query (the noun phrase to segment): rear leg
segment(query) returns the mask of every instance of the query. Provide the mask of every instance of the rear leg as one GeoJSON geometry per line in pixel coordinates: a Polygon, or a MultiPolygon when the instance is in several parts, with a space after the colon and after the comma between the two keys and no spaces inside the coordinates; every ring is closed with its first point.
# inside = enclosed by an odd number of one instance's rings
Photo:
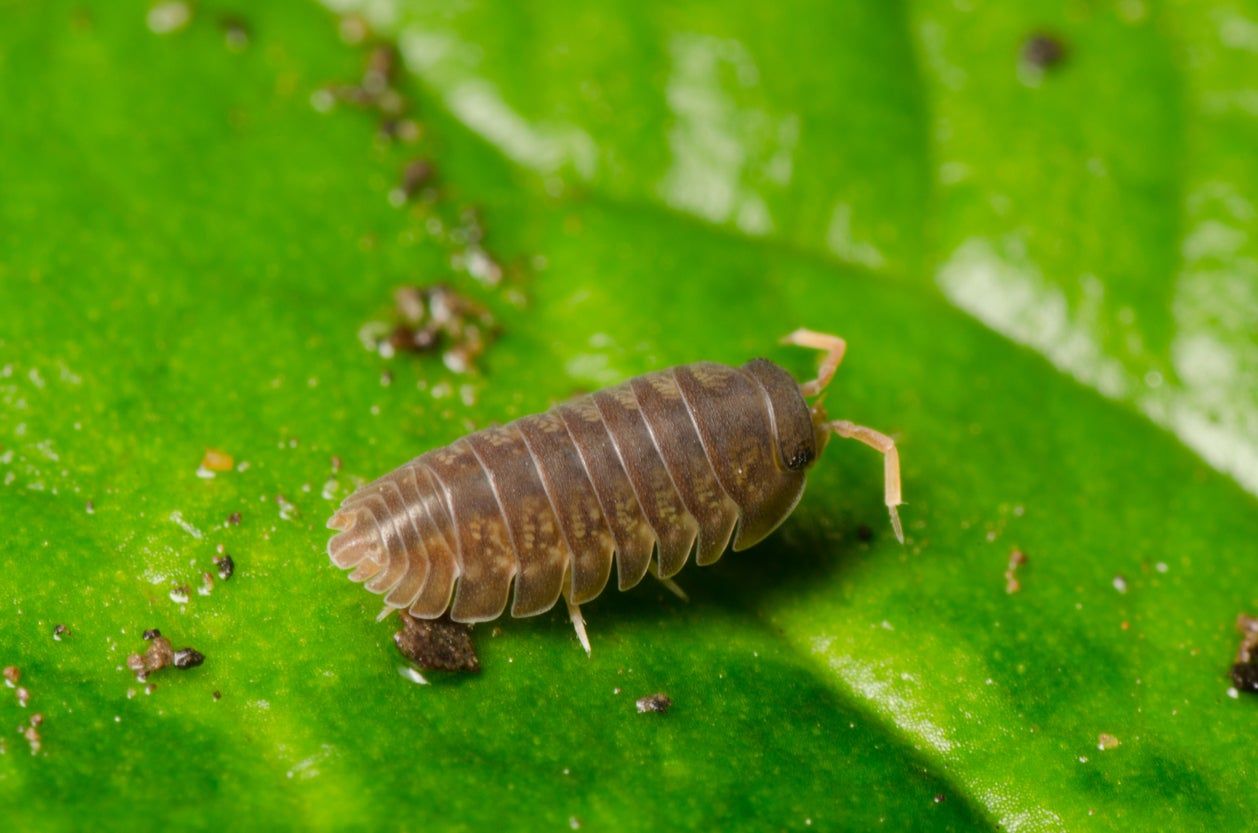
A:
{"type": "Polygon", "coordinates": [[[884,477],[885,501],[897,540],[903,545],[905,539],[897,509],[902,503],[900,470],[898,453],[894,441],[888,436],[870,428],[840,420],[824,423],[823,427],[828,428],[841,437],[854,439],[875,449],[884,454],[884,477]]]}
{"type": "Polygon", "coordinates": [[[649,570],[652,575],[667,589],[683,602],[690,602],[689,597],[685,592],[673,579],[664,577],[661,574],[657,560],[652,560],[649,570]]]}
{"type": "Polygon", "coordinates": [[[843,358],[846,350],[846,341],[840,337],[800,328],[783,338],[781,343],[820,350],[825,353],[819,365],[817,379],[800,384],[801,393],[806,397],[811,397],[819,394],[828,386],[843,358]]]}
{"type": "Polygon", "coordinates": [[[585,651],[588,658],[591,654],[591,647],[585,625],[585,621],[577,604],[573,602],[569,596],[565,595],[565,600],[572,624],[575,630],[578,639],[585,651]]]}

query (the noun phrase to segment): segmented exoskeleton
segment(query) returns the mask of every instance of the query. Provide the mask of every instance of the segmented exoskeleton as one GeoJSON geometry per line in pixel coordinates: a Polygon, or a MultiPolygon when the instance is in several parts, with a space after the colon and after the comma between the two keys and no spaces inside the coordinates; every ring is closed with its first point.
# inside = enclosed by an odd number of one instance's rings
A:
{"type": "Polygon", "coordinates": [[[671,580],[694,552],[698,565],[714,564],[731,544],[738,551],[761,541],[790,514],[803,492],[806,472],[833,433],[861,440],[885,453],[886,499],[897,537],[903,540],[896,509],[900,502],[898,458],[893,441],[876,431],[840,421],[828,421],[820,405],[809,406],[804,396],[817,396],[829,382],[846,349],[842,339],[800,329],[785,341],[826,351],[817,380],[801,384],[773,362],[758,358],[738,368],[703,362],[648,374],[498,427],[489,428],[422,455],[352,494],[328,522],[339,533],[328,543],[330,559],[373,592],[384,596],[385,612],[400,608],[421,619],[449,614],[456,622],[480,622],[500,616],[510,600],[513,617],[542,614],[564,596],[582,645],[590,651],[579,606],[601,594],[615,561],[619,589],[634,587],[649,571],[680,594],[671,580]]]}

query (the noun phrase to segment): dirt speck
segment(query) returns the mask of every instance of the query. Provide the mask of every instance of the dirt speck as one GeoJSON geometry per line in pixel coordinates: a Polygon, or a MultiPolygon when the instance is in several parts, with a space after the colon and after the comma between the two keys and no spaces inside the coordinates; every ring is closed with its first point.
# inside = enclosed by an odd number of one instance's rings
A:
{"type": "Polygon", "coordinates": [[[866,524],[862,524],[857,527],[856,534],[857,539],[862,542],[869,542],[873,540],[874,534],[872,528],[866,524]]]}
{"type": "Polygon", "coordinates": [[[1036,32],[1029,36],[1023,44],[1022,53],[1022,60],[1026,66],[1034,70],[1042,72],[1053,68],[1059,65],[1065,60],[1067,52],[1065,43],[1058,37],[1046,32],[1036,32]]]}
{"type": "Polygon", "coordinates": [[[2,675],[6,685],[11,688],[15,687],[21,679],[21,670],[16,666],[11,665],[3,667],[2,675]]]}
{"type": "Polygon", "coordinates": [[[1128,583],[1126,578],[1121,574],[1115,576],[1112,581],[1113,588],[1120,594],[1126,594],[1128,590],[1128,583]]]}
{"type": "Polygon", "coordinates": [[[275,499],[278,507],[280,519],[288,521],[294,520],[300,517],[300,512],[297,506],[282,494],[277,494],[275,499]]]}
{"type": "Polygon", "coordinates": [[[180,585],[171,589],[169,593],[169,599],[177,604],[185,604],[189,601],[190,595],[190,588],[186,585],[180,585]]]}
{"type": "Polygon", "coordinates": [[[1021,583],[1017,575],[1020,568],[1026,565],[1028,561],[1027,557],[1024,552],[1016,548],[1010,552],[1006,569],[1004,573],[1006,585],[1006,591],[1009,595],[1021,591],[1021,583]]]}
{"type": "Polygon", "coordinates": [[[221,691],[216,690],[212,692],[212,696],[213,700],[218,701],[222,699],[222,695],[221,691]]]}
{"type": "Polygon", "coordinates": [[[1231,670],[1231,679],[1237,691],[1258,695],[1258,618],[1243,613],[1238,616],[1236,626],[1242,637],[1236,656],[1236,661],[1231,670]]]}
{"type": "Polygon", "coordinates": [[[53,639],[56,641],[62,641],[63,639],[73,635],[72,631],[65,625],[58,623],[54,625],[52,633],[53,639]]]}
{"type": "Polygon", "coordinates": [[[144,654],[131,654],[126,661],[127,666],[136,676],[139,681],[146,682],[149,675],[170,666],[181,670],[195,667],[203,663],[205,658],[201,653],[192,648],[173,649],[171,642],[155,629],[144,631],[144,638],[151,643],[144,654]]]}
{"type": "Polygon", "coordinates": [[[446,284],[440,283],[426,286],[403,286],[394,291],[398,322],[384,340],[375,341],[375,347],[383,355],[391,355],[396,352],[426,353],[440,351],[444,365],[456,373],[468,372],[498,332],[498,324],[486,308],[456,291],[446,284]]]}
{"type": "Polygon", "coordinates": [[[1106,733],[1099,733],[1096,747],[1101,751],[1108,751],[1119,747],[1121,744],[1120,740],[1114,735],[1106,733]]]}
{"type": "Polygon", "coordinates": [[[635,701],[636,710],[639,714],[646,713],[667,713],[672,705],[672,699],[666,694],[661,692],[642,697],[635,701]]]}
{"type": "Polygon", "coordinates": [[[451,621],[446,617],[432,620],[418,619],[403,611],[398,611],[403,627],[393,635],[395,643],[402,654],[423,669],[436,670],[478,672],[480,668],[469,628],[465,625],[451,621]]]}
{"type": "Polygon", "coordinates": [[[403,169],[399,184],[389,193],[389,201],[396,206],[401,206],[413,200],[420,192],[424,188],[432,182],[435,174],[435,168],[431,161],[421,158],[417,158],[408,162],[403,169]]]}
{"type": "Polygon", "coordinates": [[[42,747],[42,738],[38,728],[43,724],[44,720],[42,713],[36,713],[31,715],[26,727],[19,727],[19,731],[27,742],[32,755],[39,753],[42,747]]]}
{"type": "Polygon", "coordinates": [[[197,472],[200,477],[213,477],[217,474],[231,471],[234,465],[234,459],[229,453],[213,448],[206,448],[197,472]]]}
{"type": "Polygon", "coordinates": [[[25,708],[28,706],[31,697],[30,692],[27,688],[19,686],[16,689],[15,693],[17,702],[20,707],[25,708]]]}
{"type": "Polygon", "coordinates": [[[95,506],[94,501],[90,500],[85,502],[85,513],[91,515],[95,513],[95,506]]]}
{"type": "Polygon", "coordinates": [[[251,39],[251,33],[249,25],[245,19],[235,15],[224,15],[219,18],[219,25],[224,37],[225,43],[229,50],[237,52],[242,51],[249,46],[251,39]]]}
{"type": "Polygon", "coordinates": [[[225,581],[231,578],[234,574],[235,565],[232,557],[228,552],[214,557],[213,562],[217,568],[219,578],[225,581]]]}
{"type": "Polygon", "coordinates": [[[205,660],[204,655],[192,648],[183,648],[173,652],[172,663],[176,669],[183,670],[199,666],[203,664],[205,660]]]}

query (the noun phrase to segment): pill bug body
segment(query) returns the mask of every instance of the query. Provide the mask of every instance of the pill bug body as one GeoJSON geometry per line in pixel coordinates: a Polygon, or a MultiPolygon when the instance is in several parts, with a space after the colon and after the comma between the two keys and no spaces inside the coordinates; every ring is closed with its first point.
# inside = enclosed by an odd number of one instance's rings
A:
{"type": "Polygon", "coordinates": [[[355,492],[344,501],[327,525],[338,531],[327,547],[332,561],[385,600],[385,613],[397,608],[423,619],[447,614],[458,623],[497,619],[508,607],[516,618],[544,613],[564,597],[588,651],[577,606],[598,596],[608,583],[614,562],[620,590],[635,586],[650,572],[665,580],[677,573],[693,553],[698,565],[714,564],[730,546],[740,551],[762,540],[789,515],[804,491],[806,470],[819,454],[831,430],[819,406],[810,407],[794,377],[768,360],[756,359],[738,368],[703,361],[645,375],[497,427],[482,430],[422,455],[355,492]]]}
{"type": "Polygon", "coordinates": [[[758,360],[738,369],[710,363],[693,364],[643,376],[505,425],[483,430],[423,455],[352,494],[329,524],[342,531],[328,545],[332,561],[384,598],[387,606],[431,618],[448,611],[454,621],[475,622],[496,618],[505,610],[513,581],[512,616],[529,616],[549,610],[565,591],[577,605],[595,598],[606,587],[614,561],[620,590],[640,583],[654,559],[663,578],[679,572],[693,550],[700,565],[713,564],[731,544],[740,550],[761,540],[787,516],[803,491],[805,466],[814,458],[816,442],[809,409],[793,377],[769,361],[758,360]]]}

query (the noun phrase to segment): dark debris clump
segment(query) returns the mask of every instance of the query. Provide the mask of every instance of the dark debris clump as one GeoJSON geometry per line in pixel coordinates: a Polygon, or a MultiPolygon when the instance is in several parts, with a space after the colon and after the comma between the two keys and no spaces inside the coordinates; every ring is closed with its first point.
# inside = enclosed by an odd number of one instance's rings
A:
{"type": "Polygon", "coordinates": [[[453,622],[446,617],[432,620],[418,619],[403,611],[398,611],[403,627],[394,634],[394,640],[399,650],[406,658],[426,670],[479,672],[480,666],[468,625],[453,622]]]}
{"type": "Polygon", "coordinates": [[[1236,661],[1231,670],[1231,679],[1238,691],[1258,695],[1258,618],[1241,613],[1237,620],[1237,628],[1243,636],[1237,654],[1236,661]]]}
{"type": "Polygon", "coordinates": [[[135,673],[138,680],[144,683],[151,674],[170,666],[180,670],[184,670],[201,665],[205,659],[204,655],[192,648],[174,649],[170,641],[156,629],[150,629],[143,632],[143,638],[150,643],[144,654],[131,654],[126,661],[128,669],[135,673]]]}
{"type": "Polygon", "coordinates": [[[635,701],[636,709],[639,714],[646,713],[667,713],[672,705],[672,700],[667,694],[660,692],[640,698],[635,701]]]}

